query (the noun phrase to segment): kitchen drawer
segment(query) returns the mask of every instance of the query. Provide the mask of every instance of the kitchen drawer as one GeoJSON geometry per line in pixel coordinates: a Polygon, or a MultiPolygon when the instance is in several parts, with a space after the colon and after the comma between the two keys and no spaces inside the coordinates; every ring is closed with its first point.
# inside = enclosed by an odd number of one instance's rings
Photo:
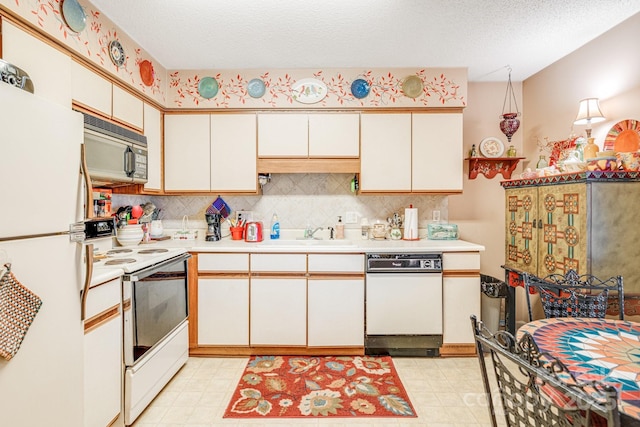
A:
{"type": "Polygon", "coordinates": [[[305,273],[307,270],[307,254],[251,254],[251,272],[301,272],[305,273]]]}
{"type": "Polygon", "coordinates": [[[480,254],[476,252],[472,252],[450,253],[443,253],[443,271],[462,270],[470,270],[479,271],[480,267],[480,254]]]}
{"type": "Polygon", "coordinates": [[[223,272],[227,271],[232,272],[249,272],[249,254],[245,254],[199,253],[198,256],[198,271],[203,272],[203,271],[212,272],[223,272]]]}
{"type": "Polygon", "coordinates": [[[334,272],[357,273],[364,273],[365,268],[364,261],[364,255],[360,254],[343,254],[339,255],[331,254],[308,254],[308,270],[310,273],[323,272],[334,272]]]}
{"type": "Polygon", "coordinates": [[[116,305],[119,305],[121,301],[121,282],[120,277],[107,282],[94,286],[89,289],[89,293],[87,297],[86,308],[86,314],[85,318],[88,319],[116,305]]]}

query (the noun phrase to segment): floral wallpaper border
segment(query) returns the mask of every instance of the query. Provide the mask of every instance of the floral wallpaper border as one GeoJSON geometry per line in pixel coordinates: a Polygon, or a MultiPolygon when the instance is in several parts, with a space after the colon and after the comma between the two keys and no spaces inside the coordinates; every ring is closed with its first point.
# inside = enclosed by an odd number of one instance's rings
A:
{"type": "Polygon", "coordinates": [[[80,32],[72,31],[65,23],[61,9],[64,0],[0,0],[0,5],[26,20],[40,31],[54,38],[78,54],[86,58],[108,73],[114,75],[134,89],[168,108],[239,109],[299,108],[310,109],[337,108],[412,108],[465,107],[467,94],[467,68],[422,68],[330,69],[255,70],[167,70],[87,0],[77,0],[85,12],[87,26],[80,32]],[[319,102],[312,104],[296,102],[292,89],[297,81],[309,78],[320,80],[327,88],[327,95],[319,102]],[[414,98],[405,95],[402,90],[402,83],[408,76],[418,76],[422,82],[422,92],[414,98]],[[202,97],[198,91],[199,81],[205,77],[214,77],[220,88],[212,98],[202,97]],[[114,39],[118,41],[124,49],[126,60],[120,67],[112,62],[109,55],[109,45],[114,39]],[[364,79],[371,88],[366,97],[356,98],[351,92],[351,83],[357,79],[364,79]],[[248,82],[258,77],[265,85],[265,94],[258,98],[251,97],[247,91],[248,82]],[[153,68],[153,82],[149,85],[144,85],[139,64],[150,62],[153,68]]]}
{"type": "Polygon", "coordinates": [[[166,70],[142,48],[90,3],[85,0],[78,0],[86,15],[86,26],[81,32],[72,31],[66,24],[61,9],[64,0],[0,0],[0,4],[29,22],[42,32],[54,38],[65,45],[71,50],[91,61],[108,73],[117,77],[139,92],[153,99],[161,105],[166,105],[166,70]],[[109,45],[112,40],[118,40],[123,47],[126,57],[124,64],[119,67],[112,62],[109,55],[109,45]],[[150,61],[153,65],[154,73],[153,83],[149,86],[145,85],[140,74],[139,64],[146,60],[150,61]]]}
{"type": "Polygon", "coordinates": [[[309,69],[265,71],[251,70],[228,70],[217,72],[202,70],[183,70],[169,71],[168,107],[209,108],[350,108],[439,107],[466,107],[467,77],[467,68],[425,68],[419,69],[407,68],[397,69],[309,69]],[[321,81],[327,88],[327,95],[319,102],[312,104],[296,102],[292,88],[298,80],[311,78],[321,81]],[[415,98],[407,97],[402,90],[402,83],[408,76],[418,76],[422,82],[422,92],[415,98]],[[201,96],[198,90],[199,81],[206,77],[212,77],[217,81],[219,89],[215,96],[208,99],[201,96]],[[351,83],[357,79],[363,79],[370,85],[370,93],[364,98],[356,98],[351,91],[351,83]],[[256,78],[261,79],[265,86],[265,93],[261,98],[254,98],[250,96],[247,89],[249,81],[256,78]]]}

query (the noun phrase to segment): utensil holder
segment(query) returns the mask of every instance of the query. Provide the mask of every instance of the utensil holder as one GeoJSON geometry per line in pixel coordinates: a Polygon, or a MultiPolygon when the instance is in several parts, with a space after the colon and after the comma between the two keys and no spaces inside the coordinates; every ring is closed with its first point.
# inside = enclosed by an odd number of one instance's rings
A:
{"type": "Polygon", "coordinates": [[[241,240],[245,237],[243,235],[244,231],[244,227],[230,227],[231,237],[232,240],[241,240]]]}

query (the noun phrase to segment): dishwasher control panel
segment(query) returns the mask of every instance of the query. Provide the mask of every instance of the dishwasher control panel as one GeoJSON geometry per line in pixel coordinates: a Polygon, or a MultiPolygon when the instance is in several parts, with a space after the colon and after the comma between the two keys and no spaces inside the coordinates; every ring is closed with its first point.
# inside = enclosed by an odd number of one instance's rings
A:
{"type": "Polygon", "coordinates": [[[393,273],[411,272],[438,273],[442,271],[442,253],[415,253],[405,254],[383,253],[372,253],[367,255],[367,272],[395,272],[393,273]]]}

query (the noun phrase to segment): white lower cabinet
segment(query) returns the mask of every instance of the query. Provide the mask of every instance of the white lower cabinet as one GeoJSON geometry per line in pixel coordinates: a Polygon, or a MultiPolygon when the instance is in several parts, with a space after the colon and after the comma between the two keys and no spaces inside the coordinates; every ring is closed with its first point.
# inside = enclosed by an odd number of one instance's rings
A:
{"type": "Polygon", "coordinates": [[[245,253],[226,253],[210,254],[200,253],[198,257],[198,284],[197,311],[198,315],[197,324],[197,342],[199,346],[249,346],[249,255],[245,253]]]}
{"type": "Polygon", "coordinates": [[[309,278],[308,283],[308,347],[321,346],[327,347],[338,346],[364,346],[364,279],[342,279],[338,278],[326,279],[319,279],[309,278]]]}
{"type": "Polygon", "coordinates": [[[84,427],[107,427],[119,416],[121,409],[123,367],[121,291],[121,282],[119,278],[90,288],[87,298],[84,343],[84,427]]]}
{"type": "Polygon", "coordinates": [[[199,278],[198,283],[198,345],[216,345],[245,346],[249,345],[249,278],[242,278],[223,277],[219,278],[199,278]]]}
{"type": "Polygon", "coordinates": [[[250,342],[252,346],[306,346],[307,314],[306,309],[307,301],[306,278],[269,278],[251,277],[251,288],[250,305],[251,309],[250,326],[251,331],[250,342]]]}
{"type": "Polygon", "coordinates": [[[470,315],[474,314],[480,319],[481,305],[480,278],[480,254],[476,252],[470,253],[443,253],[443,317],[444,321],[443,340],[444,345],[471,344],[475,342],[473,333],[470,324],[470,315]]]}

